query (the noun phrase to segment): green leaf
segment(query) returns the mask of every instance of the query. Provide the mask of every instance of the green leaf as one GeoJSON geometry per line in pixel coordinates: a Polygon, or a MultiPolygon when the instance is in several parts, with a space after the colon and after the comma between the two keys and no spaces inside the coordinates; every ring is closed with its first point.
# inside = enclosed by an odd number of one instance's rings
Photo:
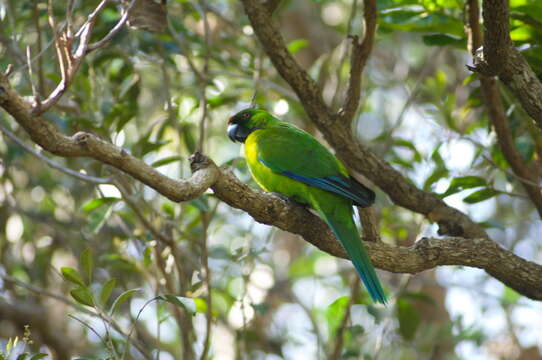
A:
{"type": "Polygon", "coordinates": [[[330,304],[326,310],[325,315],[329,331],[330,334],[334,334],[339,326],[343,320],[350,298],[347,296],[343,296],[338,298],[331,304],[330,304]]]}
{"type": "Polygon", "coordinates": [[[175,209],[174,205],[168,202],[164,202],[162,205],[162,209],[170,218],[174,218],[175,216],[175,209]]]}
{"type": "Polygon", "coordinates": [[[48,357],[49,355],[45,353],[39,353],[34,355],[29,359],[32,360],[38,360],[48,357]]]}
{"type": "Polygon", "coordinates": [[[113,314],[129,299],[137,292],[141,290],[139,289],[131,289],[124,292],[117,297],[111,307],[110,313],[113,314]]]}
{"type": "Polygon", "coordinates": [[[155,298],[165,301],[182,308],[190,314],[195,315],[197,311],[197,306],[195,300],[192,298],[170,295],[171,294],[160,295],[155,298]]]}
{"type": "Polygon", "coordinates": [[[288,276],[292,278],[299,278],[313,276],[314,274],[314,269],[317,258],[316,256],[302,256],[304,257],[299,257],[295,260],[292,263],[289,267],[288,272],[288,276]]]}
{"type": "Polygon", "coordinates": [[[195,298],[192,300],[194,300],[196,308],[196,312],[199,313],[206,313],[208,308],[207,306],[207,302],[204,299],[200,298],[195,298]]]}
{"type": "Polygon", "coordinates": [[[399,331],[405,340],[412,340],[421,322],[421,318],[419,313],[409,301],[402,299],[398,299],[397,304],[397,315],[399,323],[399,331]]]}
{"type": "Polygon", "coordinates": [[[297,39],[292,41],[287,45],[287,47],[289,52],[293,54],[297,53],[297,52],[306,47],[310,44],[309,43],[306,39],[297,39]]]}
{"type": "Polygon", "coordinates": [[[112,204],[121,199],[114,197],[101,197],[103,198],[99,198],[93,199],[81,206],[81,209],[86,212],[90,212],[104,205],[108,204],[112,204]]]}
{"type": "Polygon", "coordinates": [[[27,353],[21,353],[21,354],[17,356],[16,360],[25,360],[26,358],[29,354],[27,353]]]}
{"type": "Polygon", "coordinates": [[[94,303],[92,295],[88,289],[89,288],[82,287],[78,287],[70,291],[71,296],[79,303],[92,307],[94,306],[94,303]]]}
{"type": "Polygon", "coordinates": [[[29,359],[32,360],[38,360],[48,357],[49,355],[45,353],[39,353],[34,355],[29,359]]]}
{"type": "Polygon", "coordinates": [[[431,159],[435,162],[436,166],[442,168],[446,168],[446,165],[439,151],[440,149],[440,145],[438,145],[435,149],[431,155],[431,159]]]}
{"type": "Polygon", "coordinates": [[[80,269],[85,277],[88,285],[92,282],[92,277],[94,265],[93,259],[92,252],[90,248],[87,248],[81,253],[80,258],[80,269]]]}
{"type": "Polygon", "coordinates": [[[63,267],[60,269],[63,277],[66,280],[80,286],[85,287],[86,285],[81,276],[77,270],[69,267],[63,267]]]}
{"type": "Polygon", "coordinates": [[[413,155],[412,161],[419,162],[421,161],[422,157],[421,155],[415,146],[412,142],[404,139],[398,138],[397,138],[392,141],[395,146],[402,147],[406,148],[412,151],[413,155]]]}
{"type": "Polygon", "coordinates": [[[502,305],[504,306],[508,306],[517,304],[518,300],[519,300],[520,296],[516,291],[506,286],[505,287],[503,293],[500,299],[502,305]]]}
{"type": "Polygon", "coordinates": [[[182,160],[182,157],[178,156],[170,156],[156,161],[151,164],[151,166],[156,168],[157,167],[163,166],[169,164],[173,162],[182,160]]]}
{"type": "Polygon", "coordinates": [[[115,287],[116,283],[116,279],[112,278],[112,279],[108,280],[102,287],[100,291],[99,298],[100,303],[104,306],[106,305],[111,295],[111,294],[115,287]]]}
{"type": "Polygon", "coordinates": [[[87,231],[93,233],[98,233],[109,217],[111,213],[112,209],[112,205],[108,205],[110,206],[100,208],[94,211],[90,214],[86,228],[87,231]]]}
{"type": "Polygon", "coordinates": [[[466,43],[465,39],[454,35],[446,34],[433,34],[429,35],[422,36],[423,43],[428,46],[454,46],[460,48],[464,48],[466,43]]]}
{"type": "Polygon", "coordinates": [[[438,167],[431,174],[425,181],[423,185],[423,187],[424,191],[428,191],[430,190],[432,185],[442,178],[446,177],[449,173],[449,172],[446,168],[438,167]]]}
{"type": "Polygon", "coordinates": [[[463,201],[466,203],[472,204],[480,202],[491,198],[501,193],[500,191],[493,189],[489,188],[485,188],[475,192],[464,198],[463,201]]]}
{"type": "Polygon", "coordinates": [[[486,186],[487,184],[485,179],[477,176],[466,176],[462,177],[453,178],[448,188],[440,197],[446,197],[448,196],[466,189],[478,187],[486,186]]]}

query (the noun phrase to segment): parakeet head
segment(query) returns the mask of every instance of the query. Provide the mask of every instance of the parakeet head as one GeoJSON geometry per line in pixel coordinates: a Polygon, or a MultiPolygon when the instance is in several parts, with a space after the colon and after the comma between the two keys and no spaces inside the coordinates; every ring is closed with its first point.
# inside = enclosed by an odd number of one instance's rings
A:
{"type": "Polygon", "coordinates": [[[229,119],[227,131],[229,137],[232,141],[245,142],[246,138],[254,131],[260,129],[264,129],[271,123],[279,120],[276,119],[267,112],[265,110],[249,108],[241,111],[236,114],[229,119]]]}

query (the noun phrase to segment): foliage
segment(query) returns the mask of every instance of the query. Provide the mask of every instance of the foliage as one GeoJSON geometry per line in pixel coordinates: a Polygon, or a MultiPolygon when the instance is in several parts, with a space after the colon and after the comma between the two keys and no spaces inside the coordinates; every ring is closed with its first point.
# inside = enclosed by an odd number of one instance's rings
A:
{"type": "MultiPolygon", "coordinates": [[[[189,202],[175,203],[103,164],[80,158],[63,159],[43,153],[65,168],[113,181],[114,185],[87,183],[52,168],[4,136],[0,141],[0,311],[19,304],[40,307],[44,321],[34,318],[30,325],[40,340],[19,351],[15,360],[38,360],[43,350],[59,359],[80,356],[87,358],[154,358],[159,353],[178,359],[194,359],[208,351],[207,358],[328,358],[339,345],[339,358],[419,359],[441,352],[441,358],[504,357],[503,350],[492,346],[491,338],[523,339],[509,346],[513,353],[542,342],[527,335],[540,329],[541,308],[477,270],[444,268],[418,275],[380,274],[394,300],[387,308],[373,306],[365,292],[356,297],[349,284],[354,272],[350,263],[330,257],[289,234],[258,224],[246,214],[222,204],[210,193],[189,202]],[[496,330],[482,324],[486,317],[501,325],[496,330]],[[530,319],[520,318],[521,310],[535,313],[530,319]],[[69,339],[70,346],[62,346],[60,339],[69,339]]],[[[81,130],[96,133],[173,178],[189,176],[188,156],[200,148],[217,163],[229,165],[240,179],[254,186],[237,146],[224,136],[228,116],[252,102],[316,134],[299,101],[264,54],[239,2],[227,1],[167,1],[168,29],[160,34],[126,27],[105,47],[87,55],[65,96],[43,118],[71,135],[81,130]]],[[[379,21],[374,50],[365,70],[362,101],[353,129],[362,141],[422,189],[433,192],[487,227],[500,244],[533,260],[540,260],[539,221],[493,132],[481,94],[479,77],[465,69],[470,60],[464,26],[464,3],[456,0],[378,0],[379,21]]],[[[324,100],[337,108],[344,96],[349,76],[348,35],[362,33],[360,1],[323,0],[308,2],[282,1],[272,20],[278,22],[291,52],[321,85],[324,100]]],[[[0,70],[12,64],[11,84],[23,95],[32,95],[31,83],[49,93],[60,78],[45,1],[0,1],[0,70]],[[26,48],[32,61],[32,74],[26,66],[26,48]]],[[[536,0],[511,0],[511,37],[541,79],[542,75],[542,5],[536,0]]],[[[376,207],[382,240],[390,244],[411,246],[417,238],[435,234],[436,228],[426,220],[393,204],[380,192],[376,207]]],[[[515,147],[533,172],[540,173],[542,135],[508,89],[501,89],[515,147]]],[[[10,359],[27,318],[0,316],[0,338],[9,339],[0,359],[10,359]]],[[[93,34],[97,41],[120,19],[120,2],[111,2],[98,16],[93,34]]],[[[75,0],[71,24],[82,25],[97,3],[75,0]]],[[[2,111],[0,123],[30,144],[32,140],[2,111]]],[[[55,1],[52,11],[59,24],[66,18],[66,1],[55,1]]]]}

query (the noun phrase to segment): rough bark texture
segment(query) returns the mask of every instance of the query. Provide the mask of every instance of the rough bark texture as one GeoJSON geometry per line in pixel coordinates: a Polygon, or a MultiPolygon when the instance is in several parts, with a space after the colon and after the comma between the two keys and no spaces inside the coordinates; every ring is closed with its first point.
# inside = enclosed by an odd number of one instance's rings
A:
{"type": "MultiPolygon", "coordinates": [[[[231,206],[242,209],[262,223],[276,226],[284,230],[298,234],[322,250],[336,256],[345,258],[346,254],[323,221],[299,205],[285,201],[276,196],[252,188],[241,182],[230,172],[225,169],[219,169],[210,159],[198,153],[192,157],[193,176],[187,180],[173,180],[157,172],[149,166],[115,146],[87,133],[78,133],[71,137],[64,136],[55,127],[39,117],[32,118],[28,105],[10,88],[5,79],[0,78],[0,105],[13,116],[18,123],[25,128],[35,142],[46,150],[62,156],[82,156],[94,158],[117,168],[133,176],[167,197],[175,201],[187,200],[197,196],[211,186],[217,197],[231,206]]],[[[376,242],[364,242],[376,267],[393,272],[414,273],[433,268],[440,265],[464,265],[485,269],[488,273],[519,292],[534,299],[542,299],[542,266],[523,259],[507,251],[485,237],[469,239],[458,237],[449,237],[444,239],[424,238],[411,247],[396,247],[376,242]]]]}
{"type": "Polygon", "coordinates": [[[484,36],[483,59],[473,70],[488,76],[497,76],[512,91],[528,114],[534,119],[538,127],[542,129],[542,88],[542,84],[521,53],[513,45],[509,32],[509,9],[508,0],[484,0],[482,4],[485,38],[484,36]]]}
{"type": "MultiPolygon", "coordinates": [[[[310,117],[336,151],[339,157],[351,168],[365,175],[385,192],[396,204],[425,215],[428,219],[440,223],[439,233],[450,236],[443,238],[423,238],[410,247],[397,247],[378,242],[366,242],[365,245],[375,266],[392,272],[415,273],[442,265],[462,265],[480,268],[512,288],[533,299],[542,300],[542,266],[521,258],[502,248],[488,237],[484,230],[464,214],[448,206],[438,197],[417,188],[406,178],[385,161],[374,154],[354,138],[348,121],[336,121],[340,118],[331,112],[322,99],[318,86],[290,55],[280,34],[270,19],[268,11],[258,1],[242,0],[257,35],[277,69],[298,95],[310,117]]],[[[218,198],[234,207],[242,209],[259,221],[300,235],[319,248],[335,256],[345,257],[344,251],[324,222],[304,208],[267,193],[253,189],[242,183],[229,171],[217,167],[211,160],[200,154],[192,156],[193,176],[185,180],[173,180],[161,174],[148,165],[119,148],[89,133],[78,133],[71,137],[66,136],[40,116],[33,115],[30,104],[23,100],[10,86],[6,78],[0,74],[0,106],[18,122],[35,142],[51,153],[66,157],[82,156],[92,158],[117,168],[139,180],[173,201],[184,201],[198,196],[211,186],[218,198]]]]}
{"type": "Polygon", "coordinates": [[[265,8],[256,1],[243,0],[246,12],[261,43],[280,75],[289,83],[300,99],[309,117],[315,124],[341,160],[351,169],[361,173],[384,191],[396,204],[425,215],[432,221],[439,223],[440,228],[439,233],[443,235],[470,237],[487,237],[485,231],[472,221],[463,213],[446,205],[442,200],[433,194],[420,190],[388,163],[377,156],[355,138],[350,122],[336,121],[337,117],[329,111],[314,80],[299,65],[288,51],[280,33],[269,17],[265,8]]]}
{"type": "Polygon", "coordinates": [[[34,142],[53,154],[65,157],[88,157],[113,166],[155,189],[163,195],[174,201],[186,201],[197,197],[203,193],[209,186],[215,182],[218,172],[214,163],[195,172],[191,178],[186,180],[175,180],[165,176],[139,159],[130,155],[123,149],[101,139],[97,136],[86,132],[80,132],[70,137],[66,136],[40,116],[34,116],[31,111],[31,105],[25,101],[13,90],[4,76],[0,74],[0,104],[26,131],[34,142]]]}
{"type": "MultiPolygon", "coordinates": [[[[515,175],[519,178],[531,201],[537,210],[542,218],[542,195],[540,187],[537,184],[537,177],[535,173],[529,169],[516,147],[502,100],[497,81],[494,78],[481,73],[480,77],[482,94],[489,117],[497,135],[498,144],[503,154],[515,175]]],[[[473,56],[476,56],[476,51],[482,44],[483,40],[483,36],[480,25],[480,12],[479,5],[477,0],[469,0],[466,7],[468,21],[465,26],[469,41],[469,48],[473,56]]],[[[507,24],[494,24],[490,22],[486,27],[497,29],[494,38],[485,40],[494,56],[499,56],[502,58],[491,65],[493,67],[506,66],[499,62],[511,54],[501,54],[501,48],[493,49],[500,45],[511,50],[512,46],[511,41],[506,39],[508,35],[508,28],[507,24]]],[[[498,13],[501,14],[505,9],[501,8],[498,13]]]]}

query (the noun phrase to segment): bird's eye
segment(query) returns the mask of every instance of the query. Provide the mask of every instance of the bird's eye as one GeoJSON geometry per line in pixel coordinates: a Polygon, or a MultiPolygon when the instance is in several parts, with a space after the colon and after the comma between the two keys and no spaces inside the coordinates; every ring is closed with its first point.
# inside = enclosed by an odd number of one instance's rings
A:
{"type": "Polygon", "coordinates": [[[249,113],[245,113],[241,116],[243,116],[243,118],[249,118],[250,116],[250,114],[249,113]]]}

